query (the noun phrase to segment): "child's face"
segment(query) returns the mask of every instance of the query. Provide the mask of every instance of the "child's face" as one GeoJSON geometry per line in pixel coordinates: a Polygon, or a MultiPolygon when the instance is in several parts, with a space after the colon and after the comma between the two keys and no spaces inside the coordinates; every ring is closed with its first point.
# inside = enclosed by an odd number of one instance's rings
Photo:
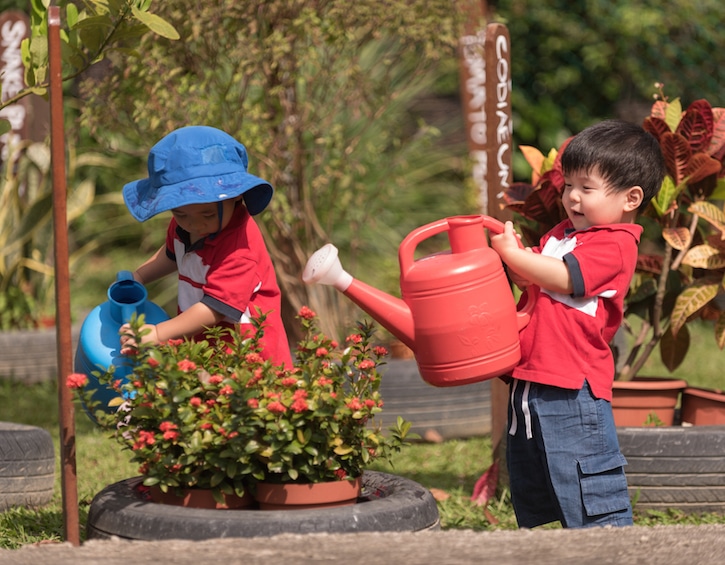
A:
{"type": "Polygon", "coordinates": [[[619,223],[625,221],[625,216],[631,212],[628,191],[613,191],[599,174],[597,170],[593,170],[588,173],[584,171],[578,171],[569,175],[565,175],[565,184],[562,199],[567,215],[577,230],[599,225],[619,223]]]}
{"type": "Polygon", "coordinates": [[[223,217],[220,226],[218,207],[218,203],[212,203],[192,204],[172,209],[172,213],[179,226],[190,234],[192,242],[196,241],[222,230],[228,225],[232,217],[237,199],[222,200],[223,217]]]}

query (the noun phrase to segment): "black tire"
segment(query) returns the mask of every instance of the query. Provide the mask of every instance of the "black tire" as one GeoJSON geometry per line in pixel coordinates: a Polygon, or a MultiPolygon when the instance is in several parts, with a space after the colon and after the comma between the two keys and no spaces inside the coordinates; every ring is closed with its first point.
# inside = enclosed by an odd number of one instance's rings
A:
{"type": "Polygon", "coordinates": [[[35,508],[49,503],[53,496],[55,473],[54,447],[50,434],[41,428],[14,423],[0,422],[0,512],[15,506],[19,506],[35,508]]]}
{"type": "Polygon", "coordinates": [[[674,426],[670,427],[637,428],[627,427],[617,429],[621,449],[628,462],[626,472],[630,493],[637,510],[664,510],[672,508],[689,513],[710,512],[725,513],[725,426],[674,426]]]}
{"type": "Polygon", "coordinates": [[[441,439],[454,439],[481,436],[491,432],[491,410],[490,381],[450,387],[435,387],[425,382],[420,375],[416,362],[412,360],[390,359],[380,368],[381,376],[380,392],[384,403],[383,412],[375,419],[380,421],[384,429],[394,424],[399,415],[412,423],[411,431],[425,438],[432,432],[441,439]]]}
{"type": "Polygon", "coordinates": [[[130,540],[165,540],[172,539],[201,540],[217,538],[240,538],[265,537],[283,533],[333,533],[415,531],[440,528],[437,505],[430,492],[414,481],[390,474],[368,471],[363,474],[363,497],[355,505],[327,509],[270,511],[250,510],[216,510],[187,508],[156,503],[143,500],[135,487],[142,481],[140,477],[125,480],[109,486],[94,497],[90,507],[87,523],[87,539],[107,539],[113,536],[130,540]]]}

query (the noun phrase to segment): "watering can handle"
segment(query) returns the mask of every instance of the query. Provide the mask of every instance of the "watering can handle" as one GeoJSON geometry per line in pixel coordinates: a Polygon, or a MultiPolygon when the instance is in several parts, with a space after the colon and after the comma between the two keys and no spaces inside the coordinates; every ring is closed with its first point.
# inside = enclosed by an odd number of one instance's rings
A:
{"type": "Polygon", "coordinates": [[[129,281],[134,281],[133,273],[131,271],[125,270],[121,270],[123,271],[118,271],[116,277],[116,282],[129,281]]]}
{"type": "MultiPolygon", "coordinates": [[[[528,288],[523,292],[526,296],[521,310],[517,311],[517,319],[519,332],[529,323],[532,311],[536,303],[537,294],[528,288]]],[[[487,216],[482,216],[484,225],[487,228],[492,232],[496,234],[504,233],[504,224],[497,219],[487,216]]],[[[520,239],[518,239],[519,247],[524,248],[524,246],[520,239]]]]}
{"type": "MultiPolygon", "coordinates": [[[[414,252],[418,245],[423,241],[433,236],[446,231],[450,230],[449,218],[444,218],[423,226],[412,232],[404,239],[399,248],[399,259],[401,276],[405,276],[414,263],[414,252]]],[[[536,294],[526,289],[527,296],[522,309],[517,312],[517,318],[519,331],[527,325],[536,302],[536,294]]],[[[470,217],[472,221],[482,221],[483,227],[496,234],[502,233],[504,229],[504,224],[495,218],[485,215],[470,217]]],[[[523,245],[519,239],[519,246],[523,249],[523,245]]]]}

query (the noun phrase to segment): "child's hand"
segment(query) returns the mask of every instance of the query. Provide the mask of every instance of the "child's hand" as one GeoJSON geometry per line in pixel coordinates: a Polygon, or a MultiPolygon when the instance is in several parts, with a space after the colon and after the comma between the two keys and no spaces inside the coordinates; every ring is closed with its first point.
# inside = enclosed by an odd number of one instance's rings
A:
{"type": "MultiPolygon", "coordinates": [[[[120,335],[120,341],[122,350],[135,347],[136,343],[129,323],[122,325],[119,331],[120,335]]],[[[148,330],[142,338],[142,343],[159,343],[158,334],[156,325],[149,324],[144,324],[139,330],[144,331],[148,330]]]]}
{"type": "MultiPolygon", "coordinates": [[[[501,256],[503,261],[507,263],[507,259],[511,253],[517,253],[521,249],[520,236],[515,232],[511,220],[504,223],[504,230],[501,234],[491,235],[491,245],[501,256]]],[[[514,284],[523,290],[531,284],[528,279],[520,275],[508,264],[508,273],[509,277],[514,284]]],[[[526,248],[526,252],[531,252],[531,248],[526,248]]]]}
{"type": "Polygon", "coordinates": [[[502,233],[493,235],[490,237],[491,245],[495,251],[497,251],[504,261],[506,261],[506,256],[513,250],[517,250],[521,247],[520,242],[520,237],[514,230],[513,223],[510,221],[506,221],[504,225],[504,229],[502,233]]]}

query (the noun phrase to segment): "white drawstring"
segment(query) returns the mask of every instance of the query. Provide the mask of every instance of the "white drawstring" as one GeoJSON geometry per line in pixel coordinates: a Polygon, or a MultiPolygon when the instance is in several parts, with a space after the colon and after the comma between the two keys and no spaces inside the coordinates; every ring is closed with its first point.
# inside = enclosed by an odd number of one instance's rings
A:
{"type": "MultiPolygon", "coordinates": [[[[524,416],[526,433],[526,439],[533,439],[532,427],[532,423],[528,399],[531,384],[529,381],[525,381],[524,389],[522,393],[521,404],[521,411],[524,416]]],[[[517,431],[517,413],[514,401],[514,397],[519,381],[515,379],[512,387],[511,398],[512,414],[509,435],[515,435],[517,431]]]]}

